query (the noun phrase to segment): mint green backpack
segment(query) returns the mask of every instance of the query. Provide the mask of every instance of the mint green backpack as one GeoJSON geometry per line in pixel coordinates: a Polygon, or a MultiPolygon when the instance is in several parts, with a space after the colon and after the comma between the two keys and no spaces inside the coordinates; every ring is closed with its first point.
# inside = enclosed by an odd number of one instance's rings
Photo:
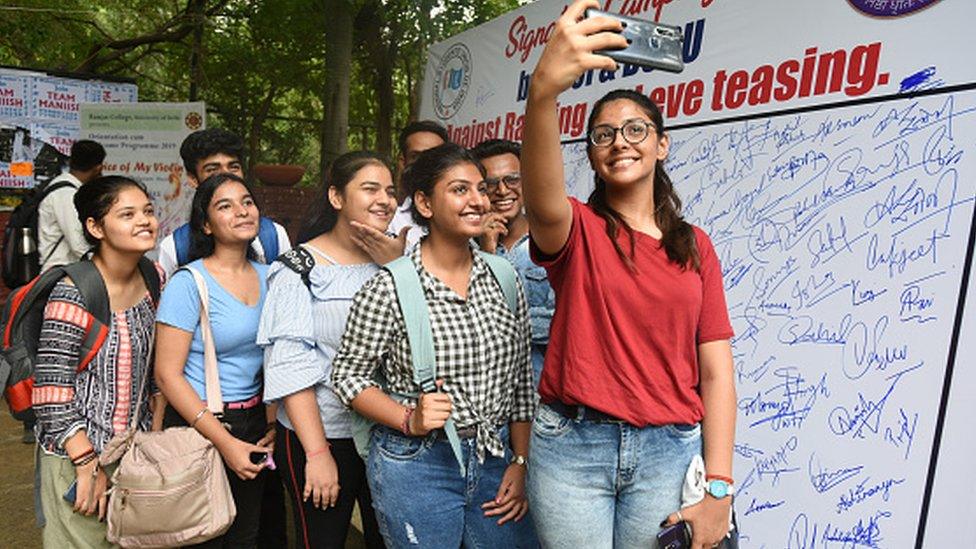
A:
{"type": "MultiPolygon", "coordinates": [[[[427,304],[419,276],[413,263],[409,256],[404,256],[387,263],[384,267],[392,275],[399,305],[407,328],[407,336],[412,355],[414,381],[424,393],[436,392],[436,360],[427,304]]],[[[479,256],[487,263],[494,277],[501,287],[507,303],[513,313],[518,314],[517,274],[510,262],[503,257],[478,251],[479,256]]],[[[352,428],[355,445],[362,458],[366,459],[369,452],[371,430],[376,423],[357,413],[353,413],[352,428]]],[[[465,472],[459,437],[453,419],[448,419],[444,426],[444,430],[460,467],[461,475],[465,472]]],[[[387,384],[381,372],[377,372],[376,380],[385,391],[387,384]]],[[[417,394],[407,395],[399,394],[395,396],[417,398],[417,394]]]]}

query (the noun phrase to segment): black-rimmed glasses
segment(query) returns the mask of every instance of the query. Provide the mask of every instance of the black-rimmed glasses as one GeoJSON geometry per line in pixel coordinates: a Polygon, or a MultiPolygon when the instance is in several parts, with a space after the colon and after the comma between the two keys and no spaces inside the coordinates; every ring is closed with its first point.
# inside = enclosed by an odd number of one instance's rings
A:
{"type": "Polygon", "coordinates": [[[516,189],[521,187],[521,175],[518,173],[513,173],[498,177],[489,177],[484,180],[488,192],[495,192],[501,183],[504,183],[508,189],[516,189]]]}
{"type": "Polygon", "coordinates": [[[627,143],[634,145],[638,144],[645,140],[649,134],[654,123],[638,119],[627,120],[621,127],[615,127],[608,125],[600,125],[593,128],[589,134],[589,140],[594,146],[601,147],[606,147],[611,145],[615,141],[617,132],[619,131],[627,143]]]}

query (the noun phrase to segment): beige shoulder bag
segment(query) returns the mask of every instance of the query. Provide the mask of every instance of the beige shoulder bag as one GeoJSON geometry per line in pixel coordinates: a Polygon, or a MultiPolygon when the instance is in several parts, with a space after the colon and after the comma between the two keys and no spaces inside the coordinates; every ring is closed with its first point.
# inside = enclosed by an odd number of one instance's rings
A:
{"type": "MultiPolygon", "coordinates": [[[[103,452],[101,461],[104,466],[122,458],[112,477],[113,486],[107,514],[107,540],[123,547],[160,548],[197,544],[225,533],[234,521],[236,510],[221,456],[211,442],[191,427],[173,427],[160,432],[142,432],[136,431],[143,390],[140,390],[136,413],[127,432],[112,439],[103,452]]],[[[208,410],[219,417],[223,409],[216,356],[209,318],[207,286],[200,272],[184,266],[194,277],[201,298],[200,323],[204,347],[205,381],[208,410]]]]}

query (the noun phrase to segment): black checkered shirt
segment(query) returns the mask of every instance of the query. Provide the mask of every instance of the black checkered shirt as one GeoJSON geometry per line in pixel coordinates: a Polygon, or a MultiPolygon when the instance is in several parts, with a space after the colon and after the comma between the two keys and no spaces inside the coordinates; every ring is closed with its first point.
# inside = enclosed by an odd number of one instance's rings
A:
{"type": "MultiPolygon", "coordinates": [[[[508,422],[531,422],[535,404],[530,355],[530,329],[522,284],[518,281],[518,315],[511,313],[500,286],[483,260],[475,253],[469,285],[468,298],[464,299],[422,267],[419,244],[410,256],[419,274],[428,305],[437,366],[436,377],[444,380],[443,391],[450,395],[453,405],[452,417],[458,428],[478,427],[477,453],[482,461],[486,452],[502,458],[505,446],[498,434],[498,428],[508,422]]],[[[382,367],[387,381],[386,392],[392,394],[417,394],[420,389],[413,381],[413,368],[404,320],[397,301],[392,275],[384,270],[367,282],[355,297],[338,353],[333,362],[332,382],[335,392],[347,406],[364,389],[377,385],[373,380],[374,369],[382,367]]],[[[417,401],[403,397],[396,399],[413,406],[417,401]]]]}

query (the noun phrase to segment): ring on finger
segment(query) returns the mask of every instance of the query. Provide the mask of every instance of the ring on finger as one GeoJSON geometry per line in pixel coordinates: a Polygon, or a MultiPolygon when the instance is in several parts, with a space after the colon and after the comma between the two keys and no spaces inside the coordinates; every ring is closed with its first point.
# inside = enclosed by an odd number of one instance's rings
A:
{"type": "Polygon", "coordinates": [[[677,521],[680,522],[684,520],[680,510],[676,512],[677,521]]]}

